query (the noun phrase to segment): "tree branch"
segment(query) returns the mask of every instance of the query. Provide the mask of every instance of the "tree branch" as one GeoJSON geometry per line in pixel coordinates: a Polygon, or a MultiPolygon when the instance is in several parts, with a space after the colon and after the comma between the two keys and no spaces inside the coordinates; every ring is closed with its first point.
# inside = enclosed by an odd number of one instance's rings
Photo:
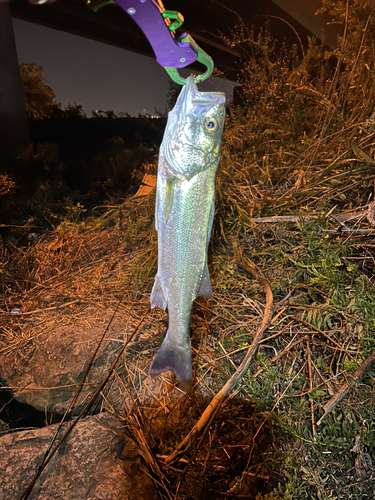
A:
{"type": "Polygon", "coordinates": [[[252,343],[249,347],[245,357],[235,373],[231,377],[223,387],[214,397],[188,435],[182,440],[173,453],[166,458],[165,462],[169,463],[173,461],[188,450],[201,434],[201,440],[202,440],[214,418],[232,391],[242,379],[249,368],[252,358],[256,351],[263,334],[268,327],[272,318],[273,308],[273,296],[271,288],[267,280],[262,276],[258,274],[256,270],[241,261],[237,261],[237,266],[242,269],[250,273],[253,277],[257,279],[260,285],[264,287],[266,296],[266,302],[263,319],[258,331],[255,336],[252,343]]]}
{"type": "Polygon", "coordinates": [[[346,396],[351,388],[357,386],[360,381],[366,374],[370,370],[371,366],[375,363],[375,349],[372,353],[360,366],[352,375],[348,376],[348,380],[344,383],[336,394],[327,402],[323,408],[324,412],[323,416],[319,420],[316,424],[318,426],[328,414],[332,412],[340,401],[346,396]]]}

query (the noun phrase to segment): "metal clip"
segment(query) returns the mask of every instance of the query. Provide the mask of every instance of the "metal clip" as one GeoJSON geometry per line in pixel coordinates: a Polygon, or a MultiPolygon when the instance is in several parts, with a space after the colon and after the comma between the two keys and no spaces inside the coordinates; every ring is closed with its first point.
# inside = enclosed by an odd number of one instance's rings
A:
{"type": "MultiPolygon", "coordinates": [[[[212,73],[214,68],[214,64],[212,58],[202,49],[198,45],[190,35],[184,34],[179,40],[180,43],[188,43],[191,47],[197,54],[197,61],[207,67],[206,71],[202,74],[194,77],[194,82],[197,84],[207,79],[212,73]]],[[[180,76],[177,68],[173,67],[164,67],[164,68],[174,82],[181,85],[185,85],[187,83],[187,79],[180,76]]]]}
{"type": "Polygon", "coordinates": [[[180,27],[181,27],[184,21],[184,18],[179,12],[175,11],[167,10],[162,11],[162,15],[164,19],[172,20],[175,22],[169,23],[168,27],[170,31],[174,31],[180,27]]]}

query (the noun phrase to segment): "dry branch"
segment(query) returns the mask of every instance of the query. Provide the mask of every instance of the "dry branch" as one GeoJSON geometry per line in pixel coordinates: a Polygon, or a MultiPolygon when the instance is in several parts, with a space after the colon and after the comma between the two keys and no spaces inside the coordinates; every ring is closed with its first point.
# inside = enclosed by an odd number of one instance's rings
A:
{"type": "MultiPolygon", "coordinates": [[[[339,214],[332,216],[332,217],[339,222],[348,222],[358,220],[366,217],[370,223],[370,224],[375,225],[374,210],[374,206],[373,202],[368,205],[367,209],[357,212],[351,212],[339,214]]],[[[300,215],[296,216],[277,216],[267,217],[251,218],[250,221],[257,223],[264,223],[287,222],[294,222],[314,220],[320,217],[317,215],[300,215]]],[[[330,215],[332,214],[327,214],[326,217],[330,215]]]]}
{"type": "Polygon", "coordinates": [[[165,462],[169,463],[173,461],[188,450],[200,435],[204,436],[214,418],[232,391],[242,379],[249,368],[252,358],[256,351],[263,334],[271,322],[273,309],[273,296],[271,288],[268,282],[263,276],[259,275],[255,269],[247,265],[241,261],[237,261],[238,267],[250,273],[253,277],[257,279],[260,285],[264,287],[266,296],[266,303],[262,322],[241,364],[224,386],[214,397],[188,435],[182,440],[173,453],[166,458],[165,462]]]}
{"type": "Polygon", "coordinates": [[[25,313],[20,312],[16,314],[11,312],[4,311],[0,311],[0,314],[6,315],[17,316],[24,316],[29,315],[56,310],[64,308],[81,302],[81,299],[77,299],[75,300],[70,302],[55,306],[49,307],[42,309],[37,309],[32,311],[24,312],[25,313]]]}
{"type": "MultiPolygon", "coordinates": [[[[311,354],[309,341],[306,342],[307,348],[308,370],[309,382],[309,384],[310,394],[313,390],[312,368],[311,354]]],[[[315,418],[314,415],[314,400],[309,395],[309,399],[311,411],[311,418],[314,441],[316,438],[315,418]]]]}
{"type": "Polygon", "coordinates": [[[286,222],[298,222],[301,220],[309,220],[316,219],[319,217],[316,215],[308,216],[304,216],[300,215],[302,216],[274,216],[268,217],[250,218],[251,222],[260,223],[265,223],[286,222]]]}
{"type": "Polygon", "coordinates": [[[351,387],[357,386],[360,381],[364,376],[370,369],[375,362],[375,349],[371,355],[367,358],[353,374],[353,375],[348,376],[348,380],[344,383],[336,394],[327,402],[323,408],[324,412],[323,416],[319,420],[316,425],[320,425],[320,424],[326,416],[334,410],[337,405],[348,393],[351,387]]]}
{"type": "Polygon", "coordinates": [[[368,204],[368,208],[366,212],[366,216],[369,223],[374,227],[375,227],[375,202],[371,202],[368,204]]]}

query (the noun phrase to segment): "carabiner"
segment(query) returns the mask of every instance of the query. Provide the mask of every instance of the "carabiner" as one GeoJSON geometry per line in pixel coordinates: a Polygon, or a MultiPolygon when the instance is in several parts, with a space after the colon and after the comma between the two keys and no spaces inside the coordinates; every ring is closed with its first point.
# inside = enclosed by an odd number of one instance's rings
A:
{"type": "MultiPolygon", "coordinates": [[[[180,43],[188,43],[192,49],[196,52],[197,56],[197,61],[206,66],[206,71],[202,74],[194,77],[194,82],[197,84],[207,79],[212,73],[214,68],[214,64],[212,58],[202,49],[198,45],[190,35],[184,34],[179,40],[180,43]]],[[[164,67],[164,68],[174,82],[181,85],[185,85],[187,83],[187,79],[180,76],[177,68],[173,67],[164,67]]]]}

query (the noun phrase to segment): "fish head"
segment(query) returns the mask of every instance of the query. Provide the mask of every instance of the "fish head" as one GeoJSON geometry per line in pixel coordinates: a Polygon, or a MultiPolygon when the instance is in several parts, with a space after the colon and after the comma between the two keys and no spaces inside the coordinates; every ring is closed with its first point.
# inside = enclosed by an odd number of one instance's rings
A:
{"type": "Polygon", "coordinates": [[[225,118],[225,94],[221,92],[199,92],[194,82],[194,77],[187,78],[187,83],[182,89],[175,106],[168,115],[168,120],[160,153],[164,156],[170,173],[180,178],[190,179],[198,173],[212,167],[217,168],[220,157],[221,142],[225,118]]]}

